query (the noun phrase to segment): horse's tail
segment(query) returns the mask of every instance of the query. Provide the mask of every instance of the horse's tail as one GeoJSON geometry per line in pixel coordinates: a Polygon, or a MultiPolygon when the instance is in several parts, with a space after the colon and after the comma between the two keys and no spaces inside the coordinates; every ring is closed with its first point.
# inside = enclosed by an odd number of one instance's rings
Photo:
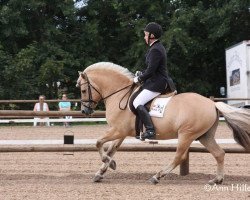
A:
{"type": "Polygon", "coordinates": [[[229,127],[232,129],[235,141],[243,147],[248,151],[250,151],[250,110],[245,108],[236,108],[228,105],[222,102],[218,102],[216,103],[215,104],[216,108],[222,113],[229,127]]]}

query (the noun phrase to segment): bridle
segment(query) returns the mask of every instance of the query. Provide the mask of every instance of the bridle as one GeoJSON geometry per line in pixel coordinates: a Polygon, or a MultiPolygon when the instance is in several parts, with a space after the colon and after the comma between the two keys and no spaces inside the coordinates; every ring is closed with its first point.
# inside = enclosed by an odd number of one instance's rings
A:
{"type": "Polygon", "coordinates": [[[77,83],[77,87],[81,87],[82,85],[87,84],[88,90],[88,100],[85,100],[81,99],[81,105],[89,109],[93,109],[92,107],[93,105],[91,104],[97,104],[97,101],[94,101],[92,95],[92,91],[91,89],[95,90],[100,96],[101,97],[100,101],[105,101],[105,100],[113,95],[130,87],[130,88],[121,99],[119,104],[119,108],[122,110],[125,110],[128,104],[129,98],[131,95],[136,85],[137,84],[133,83],[122,88],[113,92],[110,94],[104,97],[102,95],[96,88],[96,87],[91,84],[88,77],[86,73],[84,73],[84,76],[86,80],[86,82],[82,83],[77,83]],[[124,107],[121,107],[121,103],[123,99],[128,95],[126,94],[129,94],[128,98],[124,107]],[[87,102],[87,106],[86,104],[83,104],[87,102]]]}
{"type": "Polygon", "coordinates": [[[80,84],[78,83],[77,82],[77,86],[81,88],[82,85],[87,84],[88,90],[88,100],[85,100],[81,99],[81,102],[82,106],[83,106],[89,109],[92,109],[92,104],[97,104],[97,102],[93,100],[91,88],[92,88],[101,96],[102,96],[100,92],[91,84],[86,73],[84,73],[84,76],[86,80],[86,82],[80,84]],[[84,102],[88,102],[88,105],[85,105],[84,102]]]}

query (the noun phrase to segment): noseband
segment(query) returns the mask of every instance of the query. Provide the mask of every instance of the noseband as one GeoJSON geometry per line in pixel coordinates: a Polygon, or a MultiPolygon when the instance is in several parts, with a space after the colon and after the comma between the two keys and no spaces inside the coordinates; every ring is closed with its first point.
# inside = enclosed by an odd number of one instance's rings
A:
{"type": "Polygon", "coordinates": [[[81,99],[81,102],[82,106],[83,106],[89,109],[92,109],[92,104],[97,104],[97,102],[93,100],[92,95],[92,93],[91,88],[92,88],[102,97],[101,93],[91,84],[88,77],[86,73],[84,73],[84,76],[86,80],[86,82],[82,83],[81,84],[77,83],[77,86],[81,87],[82,85],[87,84],[88,90],[88,100],[85,100],[81,99]],[[83,103],[87,102],[88,104],[86,105],[83,103]]]}
{"type": "Polygon", "coordinates": [[[101,102],[103,99],[103,101],[110,97],[111,96],[125,89],[130,87],[130,89],[122,98],[120,102],[119,107],[121,110],[125,110],[126,107],[128,103],[128,99],[124,108],[121,108],[121,102],[129,92],[129,96],[131,95],[136,85],[134,83],[124,87],[110,94],[105,97],[102,97],[101,93],[91,84],[88,77],[86,73],[84,73],[84,76],[86,80],[86,82],[82,83],[81,84],[77,83],[77,86],[80,87],[85,84],[87,84],[88,90],[88,100],[85,100],[81,99],[81,104],[85,107],[89,109],[93,109],[92,106],[92,104],[97,104],[97,101],[94,101],[92,97],[92,93],[91,88],[93,88],[101,97],[101,102]],[[88,106],[83,104],[83,103],[87,102],[88,104],[88,106]]]}

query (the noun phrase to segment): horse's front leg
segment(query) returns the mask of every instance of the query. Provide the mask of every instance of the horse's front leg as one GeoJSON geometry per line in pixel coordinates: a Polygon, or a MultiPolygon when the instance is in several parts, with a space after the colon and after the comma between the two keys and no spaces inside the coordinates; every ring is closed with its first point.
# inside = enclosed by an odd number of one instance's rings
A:
{"type": "Polygon", "coordinates": [[[103,176],[106,172],[108,168],[109,167],[114,170],[116,169],[116,162],[112,158],[116,152],[119,147],[122,143],[124,139],[123,137],[122,139],[118,139],[112,142],[109,147],[106,153],[108,159],[107,160],[106,158],[107,162],[104,162],[98,171],[95,175],[94,179],[93,180],[94,182],[98,182],[102,180],[100,179],[103,179],[103,176]]]}
{"type": "Polygon", "coordinates": [[[108,130],[106,134],[101,138],[97,140],[96,146],[98,149],[101,159],[103,163],[102,165],[95,175],[94,179],[93,180],[94,182],[98,182],[102,180],[104,174],[107,170],[109,166],[113,169],[117,168],[116,167],[116,164],[114,160],[112,160],[112,158],[116,151],[119,147],[123,141],[125,137],[120,134],[116,130],[111,128],[112,129],[108,130]],[[107,151],[106,153],[103,146],[106,142],[114,140],[116,140],[112,142],[107,151]]]}
{"type": "MultiPolygon", "coordinates": [[[[109,156],[111,158],[112,158],[122,143],[124,141],[125,137],[124,138],[118,139],[112,142],[112,143],[109,147],[106,153],[108,157],[109,156]]],[[[112,159],[111,159],[108,166],[112,169],[115,170],[116,168],[116,162],[112,159]]]]}

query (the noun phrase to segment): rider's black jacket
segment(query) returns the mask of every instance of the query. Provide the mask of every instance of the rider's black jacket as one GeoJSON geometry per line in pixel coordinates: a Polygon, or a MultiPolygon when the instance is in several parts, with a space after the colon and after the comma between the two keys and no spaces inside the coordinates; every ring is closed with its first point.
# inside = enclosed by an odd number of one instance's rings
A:
{"type": "Polygon", "coordinates": [[[164,93],[168,91],[174,91],[175,87],[171,78],[169,77],[168,72],[166,67],[166,63],[167,59],[166,50],[160,41],[159,40],[152,44],[146,55],[146,65],[147,67],[139,77],[138,77],[140,82],[143,82],[143,89],[147,89],[154,92],[164,93]]]}

